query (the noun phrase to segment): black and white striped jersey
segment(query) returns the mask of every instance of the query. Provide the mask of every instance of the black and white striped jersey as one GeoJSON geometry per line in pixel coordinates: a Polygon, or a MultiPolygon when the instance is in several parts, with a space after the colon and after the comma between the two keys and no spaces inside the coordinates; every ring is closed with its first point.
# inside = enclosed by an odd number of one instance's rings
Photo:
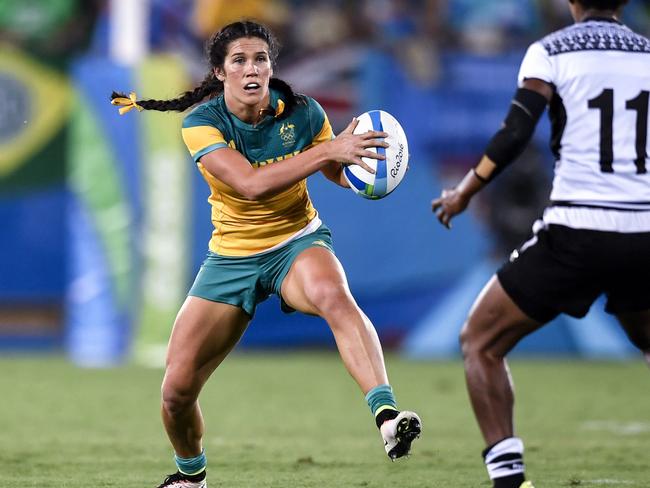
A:
{"type": "Polygon", "coordinates": [[[555,172],[551,197],[553,204],[545,213],[547,223],[558,223],[572,227],[623,232],[650,232],[650,161],[649,157],[650,53],[650,40],[612,19],[592,18],[555,32],[532,44],[524,57],[519,74],[519,84],[530,78],[540,79],[553,85],[555,93],[549,107],[552,130],[551,145],[556,159],[555,172]]]}

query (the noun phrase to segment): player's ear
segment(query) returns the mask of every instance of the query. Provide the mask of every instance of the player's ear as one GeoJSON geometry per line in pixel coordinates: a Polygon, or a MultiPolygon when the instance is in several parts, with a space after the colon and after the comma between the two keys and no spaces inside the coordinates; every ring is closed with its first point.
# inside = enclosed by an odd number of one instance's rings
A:
{"type": "Polygon", "coordinates": [[[225,78],[225,74],[221,68],[217,67],[215,68],[214,69],[214,73],[216,77],[219,81],[224,82],[225,78]]]}

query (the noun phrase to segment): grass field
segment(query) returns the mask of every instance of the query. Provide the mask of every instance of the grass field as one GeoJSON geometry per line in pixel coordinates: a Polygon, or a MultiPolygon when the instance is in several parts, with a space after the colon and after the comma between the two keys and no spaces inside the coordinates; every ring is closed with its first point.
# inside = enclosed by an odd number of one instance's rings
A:
{"type": "MultiPolygon", "coordinates": [[[[201,397],[207,424],[205,444],[209,462],[209,484],[210,488],[372,487],[380,488],[489,487],[479,453],[483,446],[467,401],[460,363],[410,362],[389,356],[387,362],[400,407],[417,410],[423,418],[424,431],[410,459],[391,463],[384,453],[382,443],[361,395],[335,355],[326,353],[273,355],[235,354],[215,373],[201,397]]],[[[0,420],[0,487],[154,488],[173,469],[172,453],[163,432],[158,415],[159,391],[162,370],[131,366],[107,370],[78,370],[59,358],[7,358],[0,360],[0,420]]],[[[631,363],[546,362],[513,361],[511,365],[517,388],[517,432],[526,440],[528,473],[538,488],[576,486],[650,487],[650,372],[641,360],[631,363]]]]}

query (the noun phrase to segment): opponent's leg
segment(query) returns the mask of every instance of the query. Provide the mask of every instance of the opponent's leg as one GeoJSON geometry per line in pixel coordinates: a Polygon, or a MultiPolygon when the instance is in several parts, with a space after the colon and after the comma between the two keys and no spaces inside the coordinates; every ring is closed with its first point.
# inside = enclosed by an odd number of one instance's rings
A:
{"type": "Polygon", "coordinates": [[[397,410],[391,387],[389,385],[381,345],[374,327],[368,318],[360,309],[351,295],[343,269],[335,255],[328,250],[320,247],[311,247],[301,252],[294,261],[282,284],[281,292],[283,300],[292,307],[302,312],[319,316],[326,320],[332,331],[341,357],[348,371],[363,391],[386,443],[386,450],[391,460],[409,453],[411,442],[420,435],[421,423],[419,417],[412,412],[401,412],[397,410]]]}
{"type": "Polygon", "coordinates": [[[617,314],[617,318],[631,341],[642,353],[649,366],[650,366],[650,310],[635,312],[629,312],[617,314]]]}
{"type": "Polygon", "coordinates": [[[169,341],[166,370],[162,386],[162,401],[161,412],[164,425],[175,452],[177,464],[182,479],[168,479],[162,486],[195,487],[205,486],[198,484],[179,484],[185,481],[199,478],[204,479],[205,459],[202,448],[203,420],[198,401],[198,395],[210,375],[235,345],[245,330],[250,318],[242,309],[227,304],[214,302],[196,297],[188,297],[179,312],[169,341]]]}
{"type": "Polygon", "coordinates": [[[461,333],[460,339],[464,361],[468,392],[475,415],[488,448],[483,452],[490,477],[498,488],[519,488],[524,481],[523,444],[520,439],[514,437],[513,414],[514,397],[511,378],[505,356],[522,338],[543,325],[524,314],[503,289],[495,275],[484,288],[474,304],[461,333]]]}

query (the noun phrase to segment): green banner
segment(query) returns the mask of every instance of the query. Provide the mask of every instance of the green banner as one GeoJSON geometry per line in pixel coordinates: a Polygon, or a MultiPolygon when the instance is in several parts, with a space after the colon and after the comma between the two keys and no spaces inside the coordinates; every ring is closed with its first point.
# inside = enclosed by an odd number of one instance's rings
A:
{"type": "Polygon", "coordinates": [[[101,129],[95,115],[87,103],[79,103],[72,114],[70,137],[70,159],[68,167],[68,185],[71,191],[89,217],[92,227],[88,232],[96,233],[100,242],[108,274],[108,280],[118,309],[125,312],[130,310],[133,304],[132,275],[134,261],[131,251],[129,237],[129,228],[133,220],[120,177],[109,143],[101,129]]]}
{"type": "MultiPolygon", "coordinates": [[[[184,115],[173,112],[164,113],[151,111],[139,114],[143,129],[143,222],[142,229],[143,253],[142,304],[140,325],[135,344],[136,358],[142,362],[159,363],[164,357],[164,352],[176,314],[187,293],[188,285],[190,234],[189,230],[190,200],[189,196],[190,176],[193,167],[181,139],[181,126],[184,115]]],[[[184,66],[178,58],[169,56],[155,56],[149,58],[141,67],[139,74],[140,98],[163,99],[173,98],[188,88],[188,80],[184,66]]]]}

